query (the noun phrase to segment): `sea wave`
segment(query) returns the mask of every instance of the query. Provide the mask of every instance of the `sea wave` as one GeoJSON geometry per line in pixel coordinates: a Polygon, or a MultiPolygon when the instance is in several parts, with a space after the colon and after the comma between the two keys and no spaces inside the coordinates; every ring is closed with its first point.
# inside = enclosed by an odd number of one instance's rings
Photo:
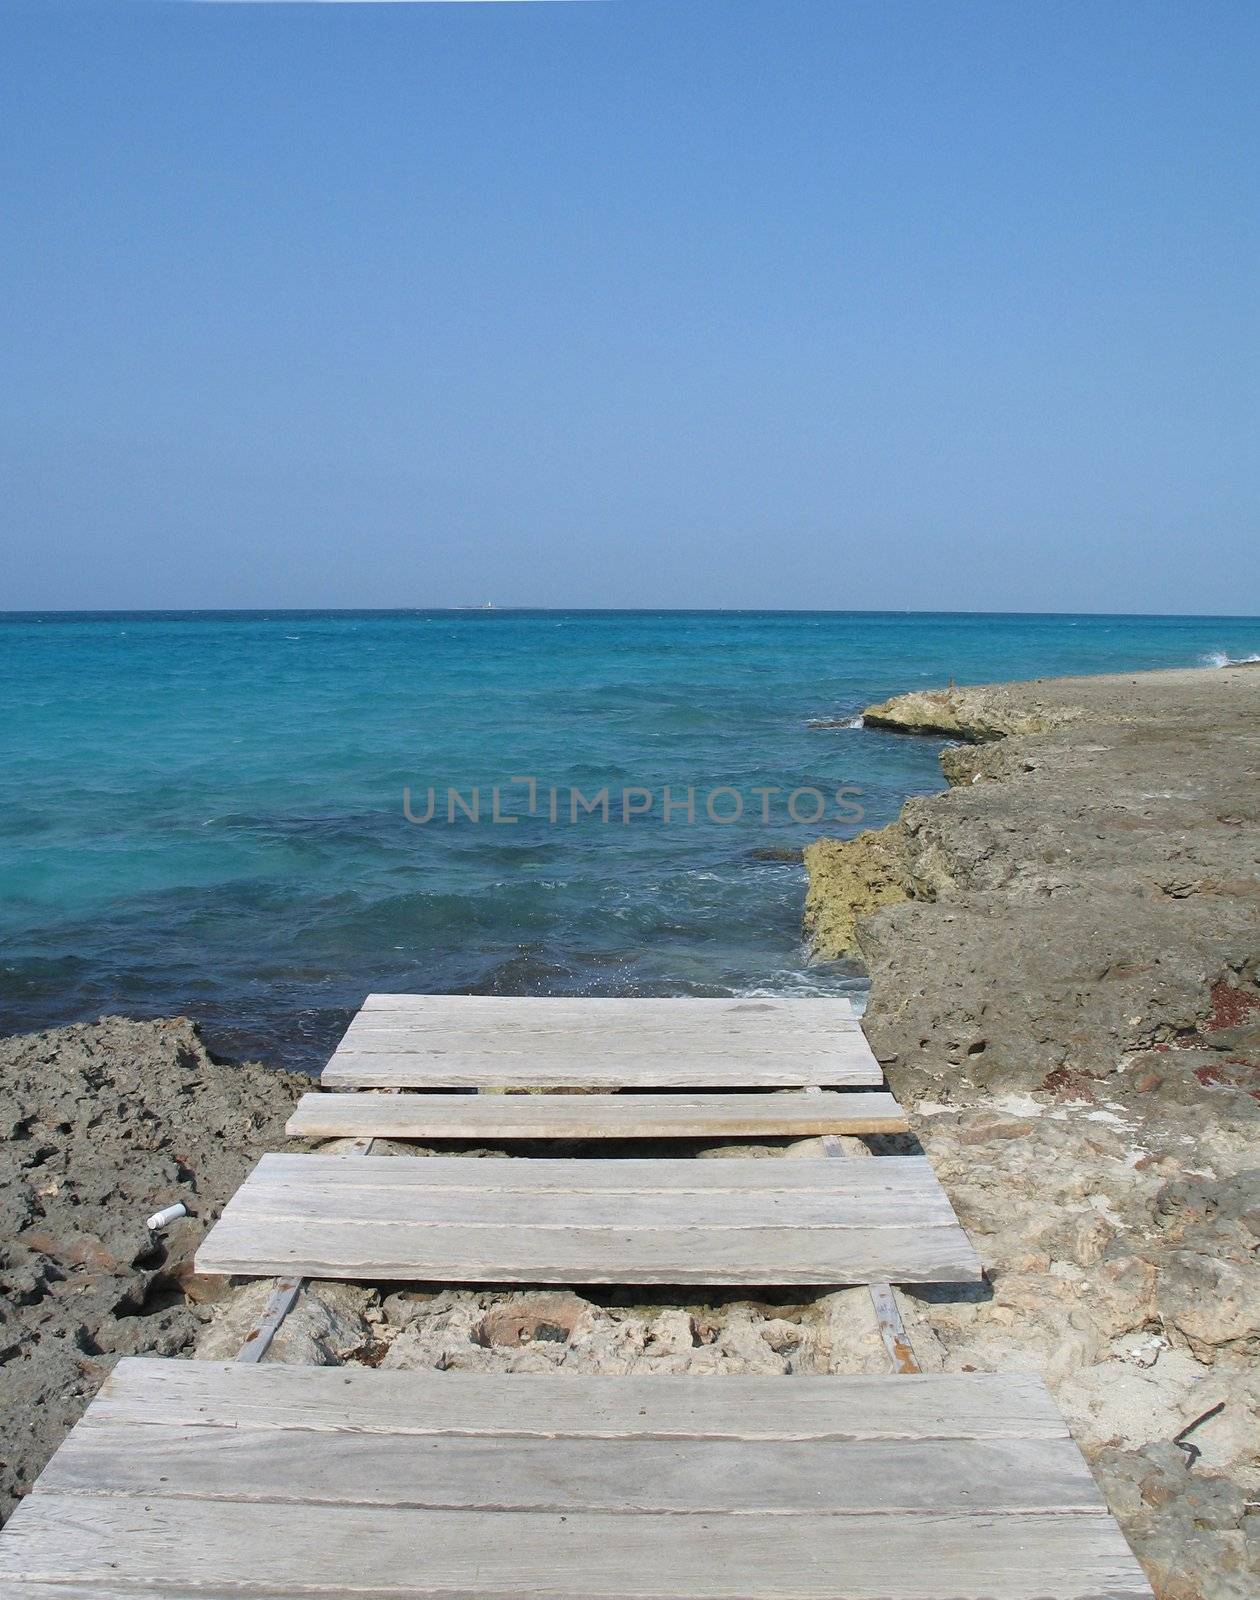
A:
{"type": "Polygon", "coordinates": [[[859,976],[843,977],[816,967],[810,968],[786,968],[770,971],[763,979],[730,985],[733,994],[740,998],[845,998],[851,1000],[856,1016],[864,1014],[869,994],[869,979],[859,976]]]}
{"type": "Polygon", "coordinates": [[[1223,651],[1211,651],[1200,658],[1200,664],[1204,666],[1221,668],[1231,666],[1256,663],[1260,663],[1260,653],[1255,652],[1239,657],[1232,657],[1223,651]]]}

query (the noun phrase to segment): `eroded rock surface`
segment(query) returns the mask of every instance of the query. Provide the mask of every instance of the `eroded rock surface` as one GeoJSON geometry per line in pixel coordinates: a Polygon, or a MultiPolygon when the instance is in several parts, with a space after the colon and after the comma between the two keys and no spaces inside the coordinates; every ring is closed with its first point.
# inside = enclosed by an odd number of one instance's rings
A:
{"type": "Polygon", "coordinates": [[[204,1301],[219,1286],[191,1280],[192,1254],[206,1229],[264,1149],[280,1147],[289,1106],[310,1080],[298,1075],[214,1060],[187,1019],[141,1022],[115,1018],[0,1041],[0,1393],[5,1426],[0,1448],[0,1519],[27,1488],[121,1354],[173,1355],[189,1350],[209,1313],[204,1301]],[[191,1214],[155,1237],[143,1225],[151,1212],[181,1200],[191,1214]]]}
{"type": "Polygon", "coordinates": [[[1066,703],[1046,702],[1031,694],[1014,702],[1004,691],[1007,686],[951,687],[945,689],[917,691],[897,696],[866,709],[861,720],[866,727],[955,738],[971,743],[984,743],[1014,734],[1038,733],[1069,725],[1081,715],[1077,707],[1066,703]]]}
{"type": "MultiPolygon", "coordinates": [[[[866,1031],[987,1268],[992,1296],[925,1305],[945,1367],[1034,1367],[1045,1374],[1162,1600],[1235,1600],[1258,1592],[1255,1506],[1260,1483],[1260,671],[1221,669],[1073,680],[899,697],[866,715],[868,727],[942,733],[967,743],[942,751],[948,792],[907,802],[880,855],[900,876],[901,901],[856,917],[854,941],[871,974],[866,1031]]],[[[815,845],[807,855],[820,932],[841,926],[853,908],[825,902],[847,890],[815,845]]]]}
{"type": "Polygon", "coordinates": [[[901,903],[911,896],[906,832],[899,823],[877,830],[866,830],[850,840],[821,838],[805,848],[804,859],[809,879],[804,915],[804,932],[818,950],[831,958],[851,955],[857,951],[857,921],[883,906],[901,903]]]}

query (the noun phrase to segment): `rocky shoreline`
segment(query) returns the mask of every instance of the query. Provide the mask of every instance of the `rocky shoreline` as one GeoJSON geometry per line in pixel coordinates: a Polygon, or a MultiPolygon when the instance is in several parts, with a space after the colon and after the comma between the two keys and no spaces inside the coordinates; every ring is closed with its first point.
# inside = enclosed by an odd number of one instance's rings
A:
{"type": "Polygon", "coordinates": [[[958,742],[941,751],[948,791],[908,802],[890,828],[809,847],[807,928],[822,955],[860,954],[872,979],[867,1033],[989,1272],[991,1299],[926,1307],[944,1366],[1035,1367],[1046,1375],[1162,1600],[1237,1600],[1254,1593],[1260,1538],[1260,1147],[1260,670],[1235,668],[1048,681],[900,696],[865,714],[869,737],[931,736],[958,742]]]}
{"type": "MultiPolygon", "coordinates": [[[[907,1324],[924,1370],[1040,1369],[1046,1376],[1162,1600],[1240,1600],[1254,1593],[1260,1424],[1260,1174],[1255,1149],[1260,1120],[1260,874],[1257,870],[1260,672],[1211,671],[1017,685],[902,697],[868,713],[869,738],[923,735],[960,742],[942,752],[950,790],[910,802],[889,829],[810,846],[808,924],[820,953],[859,952],[871,972],[868,1034],[915,1126],[915,1136],[866,1141],[882,1150],[926,1150],[985,1263],[989,1284],[963,1299],[948,1290],[901,1297],[907,1324]]],[[[3,1110],[0,1400],[8,1424],[0,1468],[0,1516],[25,1489],[120,1354],[232,1357],[271,1285],[233,1286],[191,1274],[192,1251],[261,1152],[286,1146],[282,1126],[305,1077],[214,1059],[186,1019],[143,1024],[115,1019],[0,1042],[0,1106],[3,1110]],[[192,1212],[157,1240],[143,1227],[147,1212],[178,1199],[192,1212]]],[[[694,1291],[517,1293],[433,1286],[310,1285],[271,1348],[276,1361],[516,1372],[884,1372],[887,1364],[863,1288],[798,1300],[768,1293],[693,1301],[694,1291]]],[[[811,1140],[772,1145],[691,1147],[699,1157],[820,1153],[811,1140]]],[[[388,1153],[419,1159],[436,1152],[396,1145],[388,1153]]]]}

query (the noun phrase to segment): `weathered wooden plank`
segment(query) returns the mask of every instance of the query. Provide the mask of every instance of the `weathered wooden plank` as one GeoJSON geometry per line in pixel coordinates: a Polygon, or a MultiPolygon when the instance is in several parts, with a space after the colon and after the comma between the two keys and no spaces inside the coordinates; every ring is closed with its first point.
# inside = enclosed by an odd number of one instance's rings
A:
{"type": "Polygon", "coordinates": [[[260,1363],[267,1353],[279,1329],[299,1298],[302,1290],[301,1278],[289,1277],[277,1281],[260,1316],[246,1334],[236,1360],[250,1365],[260,1363]]]}
{"type": "Polygon", "coordinates": [[[646,1088],[803,1087],[810,1083],[874,1088],[883,1076],[848,1002],[817,997],[801,1001],[752,998],[724,1000],[523,999],[447,996],[371,996],[351,1023],[323,1076],[331,1087],[442,1088],[529,1087],[646,1088]]]}
{"type": "Polygon", "coordinates": [[[588,1052],[593,1036],[612,1042],[648,1039],[656,1046],[757,1054],[785,1045],[794,1049],[829,1049],[835,1040],[861,1031],[850,1006],[826,1000],[805,1002],[737,1001],[492,999],[471,1001],[463,997],[416,997],[410,1006],[365,1005],[350,1022],[347,1034],[408,1035],[431,1045],[454,1040],[461,1048],[477,1040],[493,1050],[530,1049],[588,1052]]]}
{"type": "Polygon", "coordinates": [[[630,1203],[624,1195],[533,1194],[528,1200],[528,1218],[521,1218],[521,1195],[422,1189],[404,1199],[391,1189],[340,1190],[334,1195],[317,1188],[288,1185],[243,1191],[222,1213],[227,1221],[265,1228],[269,1222],[305,1222],[372,1229],[397,1229],[401,1244],[414,1229],[527,1229],[538,1234],[640,1234],[667,1237],[681,1230],[703,1234],[765,1234],[781,1228],[800,1235],[809,1232],[935,1232],[959,1229],[947,1203],[927,1196],[902,1205],[894,1215],[876,1195],[844,1199],[828,1195],[698,1194],[636,1195],[630,1203]]]}
{"type": "Polygon", "coordinates": [[[587,1012],[581,1021],[566,1022],[487,1020],[474,1026],[454,1019],[441,1024],[419,1012],[359,1012],[348,1025],[344,1041],[380,1039],[379,1049],[429,1049],[464,1048],[475,1045],[500,1055],[546,1052],[562,1056],[571,1054],[579,1059],[591,1052],[593,1041],[607,1039],[615,1049],[646,1042],[654,1049],[697,1049],[706,1055],[759,1056],[774,1049],[828,1050],[861,1034],[860,1023],[853,1017],[837,1019],[824,1026],[765,1016],[750,1020],[729,1019],[646,1018],[602,1019],[587,1012]]]}
{"type": "Polygon", "coordinates": [[[555,1189],[579,1195],[609,1193],[710,1192],[885,1193],[893,1204],[897,1197],[943,1192],[928,1160],[920,1156],[892,1156],[842,1163],[820,1158],[633,1158],[629,1159],[480,1157],[465,1155],[411,1156],[375,1156],[350,1162],[334,1154],[274,1153],[264,1154],[246,1182],[319,1182],[320,1186],[357,1189],[370,1187],[515,1191],[524,1194],[555,1189]]]}
{"type": "Polygon", "coordinates": [[[123,1358],[109,1375],[90,1408],[91,1419],[112,1424],[266,1428],[519,1438],[784,1441],[841,1440],[1067,1439],[1067,1427],[1040,1377],[1029,1373],[953,1373],[901,1379],[881,1376],[741,1376],[716,1379],[669,1375],[571,1376],[376,1371],[356,1368],[241,1367],[234,1363],[123,1358]]]}
{"type": "Polygon", "coordinates": [[[363,1000],[362,1012],[408,1012],[420,1017],[464,1024],[489,1022],[501,1024],[521,1019],[531,1025],[565,1026],[632,1022],[635,1026],[658,1025],[671,1028],[681,1019],[711,1023],[729,1020],[739,1026],[765,1019],[813,1025],[836,1025],[854,1017],[852,1001],[839,996],[647,997],[532,996],[526,997],[371,993],[363,1000]]]}
{"type": "Polygon", "coordinates": [[[615,1049],[601,1035],[590,1038],[585,1054],[566,1059],[537,1047],[516,1053],[482,1047],[471,1041],[449,1050],[362,1050],[342,1044],[321,1074],[321,1082],[328,1088],[450,1089],[485,1088],[700,1089],[802,1088],[812,1083],[833,1087],[879,1088],[883,1081],[882,1071],[863,1035],[856,1033],[835,1042],[825,1055],[803,1056],[779,1044],[775,1052],[753,1058],[705,1052],[675,1043],[674,1053],[652,1048],[649,1040],[624,1041],[615,1049]]]}
{"type": "Polygon", "coordinates": [[[528,1197],[528,1217],[522,1220],[520,1192],[403,1191],[378,1188],[329,1191],[315,1185],[283,1185],[247,1188],[222,1213],[240,1223],[246,1219],[314,1222],[432,1228],[449,1226],[572,1231],[599,1228],[623,1232],[657,1232],[680,1229],[741,1232],[774,1229],[957,1229],[957,1222],[945,1197],[927,1194],[903,1201],[893,1213],[883,1196],[871,1194],[716,1193],[677,1192],[627,1195],[536,1191],[528,1197]]]}
{"type": "Polygon", "coordinates": [[[366,1158],[350,1163],[337,1156],[264,1157],[203,1242],[196,1259],[201,1272],[459,1282],[826,1284],[878,1281],[951,1282],[977,1278],[980,1266],[925,1159],[912,1157],[849,1163],[772,1158],[764,1160],[520,1161],[502,1158],[366,1158]]]}
{"type": "Polygon", "coordinates": [[[737,1516],[436,1511],[371,1507],[71,1495],[37,1491],[19,1506],[0,1539],[0,1575],[11,1583],[76,1583],[170,1595],[235,1590],[246,1596],[289,1595],[316,1590],[347,1595],[518,1600],[544,1596],[578,1600],[730,1600],[753,1596],[765,1600],[1042,1600],[1150,1600],[1150,1590],[1113,1520],[1093,1513],[856,1515],[791,1518],[753,1513],[737,1516]]]}
{"type": "Polygon", "coordinates": [[[391,1281],[447,1283],[650,1284],[736,1286],[804,1285],[827,1286],[874,1282],[953,1283],[978,1279],[979,1263],[960,1229],[944,1227],[818,1228],[703,1229],[684,1226],[638,1231],[610,1227],[534,1230],[519,1225],[402,1227],[393,1224],[274,1219],[224,1214],[196,1254],[197,1270],[205,1273],[391,1281]]]}
{"type": "Polygon", "coordinates": [[[74,1430],[40,1477],[41,1490],[89,1494],[163,1495],[198,1498],[484,1510],[749,1513],[849,1515],[862,1512],[1105,1511],[1104,1503],[1077,1447],[1070,1439],[921,1441],[795,1442],[604,1440],[497,1439],[388,1433],[330,1433],[314,1451],[306,1430],[126,1425],[88,1418],[74,1430]]]}
{"type": "Polygon", "coordinates": [[[868,1287],[880,1335],[896,1373],[909,1375],[918,1374],[921,1370],[898,1306],[892,1285],[886,1282],[872,1283],[868,1287]]]}
{"type": "Polygon", "coordinates": [[[289,1120],[286,1133],[298,1138],[373,1136],[393,1139],[462,1140],[789,1137],[801,1138],[831,1133],[895,1133],[908,1129],[907,1117],[891,1094],[855,1092],[812,1097],[791,1093],[687,1095],[658,1094],[486,1096],[462,1094],[403,1094],[392,1096],[341,1093],[303,1095],[289,1120]]]}
{"type": "MultiPolygon", "coordinates": [[[[49,1583],[28,1580],[23,1574],[14,1581],[21,1584],[21,1589],[14,1592],[24,1600],[136,1600],[138,1591],[132,1588],[124,1588],[118,1580],[95,1579],[82,1583],[75,1582],[49,1583]]],[[[197,1591],[198,1600],[236,1600],[223,1589],[201,1587],[197,1591]]],[[[157,1589],[150,1587],[143,1592],[154,1600],[175,1600],[175,1591],[168,1589],[157,1589]]],[[[178,1600],[187,1600],[187,1593],[178,1600]]]]}
{"type": "Polygon", "coordinates": [[[303,1221],[359,1226],[527,1228],[531,1231],[604,1229],[636,1233],[674,1230],[763,1231],[769,1229],[957,1229],[957,1222],[944,1195],[922,1195],[901,1201],[894,1212],[880,1194],[767,1192],[710,1194],[690,1192],[639,1193],[630,1198],[618,1193],[531,1192],[527,1216],[521,1217],[522,1194],[511,1191],[411,1191],[379,1188],[328,1190],[313,1184],[252,1185],[241,1190],[222,1213],[236,1222],[303,1221]]]}
{"type": "Polygon", "coordinates": [[[834,1183],[806,1189],[777,1187],[772,1183],[738,1184],[745,1162],[727,1164],[737,1169],[728,1188],[695,1187],[689,1176],[701,1163],[662,1161],[658,1182],[633,1185],[618,1180],[615,1163],[572,1161],[573,1172],[559,1171],[548,1186],[514,1187],[514,1163],[497,1183],[490,1172],[482,1184],[474,1182],[489,1162],[471,1161],[470,1181],[464,1187],[433,1186],[426,1181],[430,1161],[384,1158],[390,1166],[362,1183],[325,1182],[328,1163],[341,1157],[306,1157],[297,1171],[280,1176],[264,1160],[224,1209],[223,1217],[436,1226],[444,1225],[525,1227],[532,1230],[602,1227],[637,1231],[667,1228],[738,1229],[836,1227],[958,1228],[951,1206],[928,1166],[913,1159],[879,1184],[849,1181],[847,1168],[837,1172],[834,1183]],[[380,1181],[403,1165],[411,1182],[380,1181]]]}
{"type": "Polygon", "coordinates": [[[821,1284],[879,1281],[952,1282],[977,1278],[980,1266],[926,1160],[912,1156],[850,1163],[783,1158],[713,1161],[666,1159],[635,1161],[367,1157],[351,1163],[337,1155],[265,1156],[226,1208],[196,1255],[200,1272],[458,1282],[821,1284]]]}

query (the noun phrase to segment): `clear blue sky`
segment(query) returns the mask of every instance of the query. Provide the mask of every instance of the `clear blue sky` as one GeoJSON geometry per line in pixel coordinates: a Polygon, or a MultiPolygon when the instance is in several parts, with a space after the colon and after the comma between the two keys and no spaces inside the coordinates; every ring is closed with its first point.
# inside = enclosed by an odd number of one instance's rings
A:
{"type": "Polygon", "coordinates": [[[951,0],[617,0],[572,4],[200,5],[171,0],[0,0],[0,198],[3,215],[0,607],[499,605],[862,607],[1260,612],[1260,250],[1260,5],[1223,3],[958,4],[951,0]]]}

